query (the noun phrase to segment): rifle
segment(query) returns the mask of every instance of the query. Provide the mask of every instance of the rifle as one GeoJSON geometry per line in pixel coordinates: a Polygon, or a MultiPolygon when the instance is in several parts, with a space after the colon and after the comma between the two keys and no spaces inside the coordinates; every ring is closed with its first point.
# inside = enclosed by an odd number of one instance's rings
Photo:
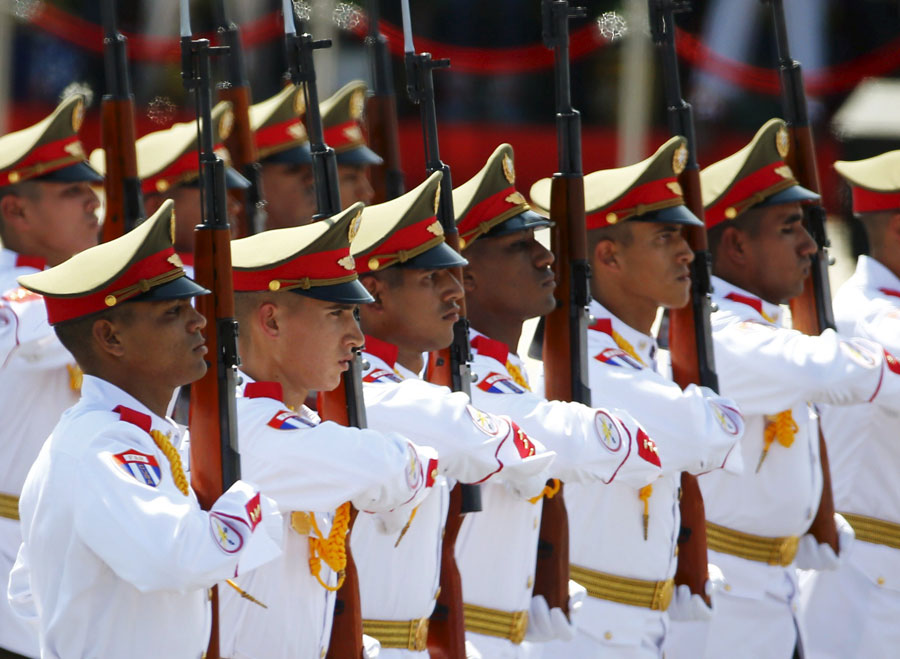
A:
{"type": "MultiPolygon", "coordinates": [[[[240,478],[240,457],[238,449],[235,397],[236,371],[239,361],[237,350],[237,323],[234,318],[230,244],[231,236],[227,218],[227,200],[225,182],[225,164],[214,152],[214,130],[211,119],[211,57],[227,52],[227,47],[212,47],[207,39],[192,40],[188,0],[181,0],[181,35],[182,77],[186,90],[194,92],[199,126],[201,202],[202,223],[195,228],[195,279],[213,293],[196,299],[197,310],[207,318],[206,341],[209,356],[215,359],[203,378],[191,384],[190,429],[192,439],[190,449],[191,483],[202,508],[208,510],[220,495],[240,478]]],[[[206,658],[219,659],[218,598],[216,586],[211,591],[212,623],[210,640],[206,658]]]]}
{"type": "Polygon", "coordinates": [[[238,226],[237,237],[255,234],[265,229],[265,197],[262,189],[261,174],[258,153],[249,119],[249,108],[251,100],[250,85],[247,77],[245,60],[238,26],[227,18],[225,0],[216,0],[214,7],[219,38],[228,48],[226,62],[226,80],[219,90],[219,98],[231,102],[234,115],[234,126],[225,143],[234,165],[251,184],[246,191],[232,191],[242,202],[242,209],[238,216],[238,226]]]}
{"type": "MultiPolygon", "coordinates": [[[[465,659],[465,632],[462,585],[455,557],[455,544],[465,513],[481,511],[481,494],[479,485],[457,484],[450,493],[450,500],[442,544],[441,558],[440,591],[430,622],[428,634],[428,647],[432,658],[465,659]]],[[[410,100],[420,107],[425,153],[426,169],[429,175],[439,170],[443,173],[437,215],[444,232],[446,243],[460,252],[458,231],[455,224],[450,168],[440,158],[433,78],[433,69],[449,68],[449,59],[434,60],[430,53],[416,53],[413,45],[409,1],[402,0],[402,11],[407,89],[410,100]]],[[[428,381],[470,394],[471,376],[470,364],[471,356],[464,300],[460,300],[460,318],[454,325],[452,342],[449,347],[429,354],[426,375],[428,381]]],[[[452,273],[461,283],[462,279],[461,268],[455,268],[452,273]]]]}
{"type": "MultiPolygon", "coordinates": [[[[792,147],[786,159],[800,185],[816,193],[820,192],[812,130],[809,122],[801,66],[790,54],[782,0],[762,0],[771,4],[775,33],[782,92],[783,113],[790,133],[792,147]]],[[[812,265],[801,295],[791,300],[790,305],[794,328],[811,335],[818,335],[827,328],[835,329],[828,273],[829,259],[827,249],[830,245],[825,232],[826,213],[821,203],[815,202],[803,205],[804,224],[816,242],[817,251],[812,257],[812,265]]],[[[823,478],[823,489],[818,510],[808,532],[821,544],[827,543],[838,554],[838,535],[834,520],[835,511],[827,449],[820,425],[819,430],[819,444],[823,478]]]]}
{"type": "Polygon", "coordinates": [[[101,7],[104,26],[104,64],[107,93],[103,96],[101,108],[101,138],[106,160],[106,174],[104,182],[105,198],[105,216],[102,232],[102,241],[106,242],[122,235],[133,228],[145,218],[145,214],[140,180],[138,176],[135,145],[135,123],[134,100],[130,85],[127,64],[127,40],[117,29],[114,0],[103,0],[101,7]]]}
{"type": "MultiPolygon", "coordinates": [[[[682,389],[692,383],[718,390],[718,381],[715,368],[710,320],[711,306],[711,256],[704,227],[686,226],[684,235],[695,256],[691,266],[690,303],[683,308],[669,310],[669,333],[673,378],[682,389]]],[[[675,43],[674,13],[689,9],[689,0],[648,0],[651,34],[661,59],[670,134],[685,136],[688,155],[686,166],[677,177],[684,194],[685,206],[702,221],[704,217],[692,108],[682,97],[675,43]]],[[[705,588],[708,577],[708,560],[704,504],[697,477],[683,471],[681,482],[679,551],[675,583],[688,585],[692,593],[699,595],[710,605],[705,588]]]]}
{"type": "MultiPolygon", "coordinates": [[[[290,0],[284,0],[283,4],[286,44],[291,80],[296,85],[303,83],[306,103],[306,127],[309,135],[318,211],[313,220],[328,218],[341,211],[336,155],[333,149],[325,143],[318,98],[316,75],[313,62],[313,50],[330,47],[331,40],[314,41],[309,33],[297,34],[293,18],[293,8],[290,0]]],[[[358,511],[352,509],[346,544],[347,558],[344,583],[337,593],[328,656],[333,659],[363,656],[363,633],[358,573],[350,551],[349,538],[358,511]]],[[[341,385],[331,392],[319,392],[317,405],[322,418],[347,426],[366,428],[366,413],[361,384],[362,364],[360,353],[356,350],[348,370],[342,374],[341,385]]]]}
{"type": "Polygon", "coordinates": [[[368,35],[365,40],[369,51],[372,76],[372,93],[366,102],[366,115],[367,131],[370,145],[375,152],[383,156],[384,162],[371,168],[371,177],[375,195],[374,203],[380,203],[401,196],[404,191],[404,174],[401,168],[396,100],[394,93],[394,83],[390,55],[388,51],[386,37],[380,33],[378,26],[379,14],[379,0],[369,0],[368,21],[368,35]]]}
{"type": "MultiPolygon", "coordinates": [[[[586,253],[586,235],[582,162],[580,113],[572,107],[569,53],[569,20],[587,15],[583,7],[569,7],[568,0],[542,0],[542,36],[545,47],[554,50],[555,96],[558,155],[558,170],[552,177],[550,215],[554,224],[551,228],[550,245],[555,258],[557,285],[557,308],[544,318],[542,348],[545,372],[545,393],[547,398],[591,404],[590,390],[587,381],[587,335],[590,271],[586,253]]],[[[540,530],[534,592],[544,596],[551,608],[560,608],[568,615],[568,589],[569,567],[568,518],[561,490],[551,499],[545,499],[540,530]]]]}

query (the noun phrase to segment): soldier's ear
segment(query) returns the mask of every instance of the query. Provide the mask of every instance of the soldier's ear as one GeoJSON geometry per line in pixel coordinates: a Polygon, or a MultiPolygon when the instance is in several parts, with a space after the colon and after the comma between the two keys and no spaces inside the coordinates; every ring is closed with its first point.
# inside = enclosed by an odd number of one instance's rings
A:
{"type": "Polygon", "coordinates": [[[358,279],[374,299],[374,302],[364,305],[366,309],[382,310],[383,308],[381,297],[381,294],[385,287],[384,283],[374,276],[363,276],[358,279]]]}
{"type": "Polygon", "coordinates": [[[611,239],[600,239],[595,243],[592,253],[592,267],[604,269],[612,269],[617,270],[621,269],[620,254],[619,244],[615,241],[611,239]]]}
{"type": "Polygon", "coordinates": [[[24,219],[24,211],[21,197],[15,194],[5,194],[0,200],[0,214],[6,227],[16,230],[20,229],[24,219]]]}
{"type": "Polygon", "coordinates": [[[94,321],[92,325],[92,335],[96,348],[101,353],[113,357],[120,357],[124,355],[124,348],[120,340],[118,329],[113,321],[105,318],[101,318],[94,321]]]}
{"type": "Polygon", "coordinates": [[[462,283],[466,295],[474,292],[477,287],[476,279],[472,272],[470,267],[467,266],[462,268],[463,279],[462,283]]]}
{"type": "Polygon", "coordinates": [[[717,251],[717,259],[721,257],[725,260],[738,265],[746,264],[748,243],[746,233],[736,226],[727,226],[722,231],[721,239],[717,251]]]}

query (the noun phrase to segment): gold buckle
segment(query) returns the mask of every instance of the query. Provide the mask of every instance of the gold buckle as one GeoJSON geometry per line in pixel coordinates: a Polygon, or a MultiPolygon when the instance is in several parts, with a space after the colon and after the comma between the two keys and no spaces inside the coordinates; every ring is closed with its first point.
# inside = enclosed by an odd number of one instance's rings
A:
{"type": "Polygon", "coordinates": [[[650,609],[664,611],[668,609],[674,593],[674,579],[670,579],[657,582],[652,596],[650,609]]]}
{"type": "Polygon", "coordinates": [[[791,564],[797,552],[799,541],[799,537],[795,536],[789,536],[782,539],[777,549],[777,556],[778,564],[782,566],[787,566],[791,564]]]}
{"type": "Polygon", "coordinates": [[[523,610],[514,612],[513,611],[511,629],[509,638],[512,643],[517,645],[522,643],[526,634],[528,622],[528,612],[523,610]]]}
{"type": "Polygon", "coordinates": [[[429,623],[429,617],[423,617],[416,621],[410,621],[410,628],[411,633],[410,637],[409,650],[420,651],[425,651],[427,648],[427,642],[429,623]]]}

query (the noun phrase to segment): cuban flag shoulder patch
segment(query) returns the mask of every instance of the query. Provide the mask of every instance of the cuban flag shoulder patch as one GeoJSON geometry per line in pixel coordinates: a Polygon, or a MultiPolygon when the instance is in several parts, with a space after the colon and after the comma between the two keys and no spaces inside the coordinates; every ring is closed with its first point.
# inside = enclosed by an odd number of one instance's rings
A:
{"type": "Polygon", "coordinates": [[[521,394],[525,391],[506,375],[494,372],[491,372],[480,381],[478,382],[477,387],[482,390],[488,393],[506,393],[521,394]]]}
{"type": "Polygon", "coordinates": [[[593,357],[595,359],[606,364],[619,367],[629,367],[638,370],[642,370],[642,365],[624,351],[618,348],[606,348],[593,357]]]}
{"type": "Polygon", "coordinates": [[[362,378],[364,382],[371,383],[386,381],[389,382],[402,382],[402,378],[397,375],[396,373],[391,370],[376,368],[362,378]]]}
{"type": "Polygon", "coordinates": [[[131,449],[112,456],[118,467],[130,476],[139,482],[155,488],[160,485],[162,472],[156,459],[153,455],[147,454],[131,449]]]}
{"type": "Polygon", "coordinates": [[[302,429],[315,426],[312,422],[299,416],[293,412],[286,410],[281,410],[268,421],[267,425],[278,430],[289,430],[302,429]]]}

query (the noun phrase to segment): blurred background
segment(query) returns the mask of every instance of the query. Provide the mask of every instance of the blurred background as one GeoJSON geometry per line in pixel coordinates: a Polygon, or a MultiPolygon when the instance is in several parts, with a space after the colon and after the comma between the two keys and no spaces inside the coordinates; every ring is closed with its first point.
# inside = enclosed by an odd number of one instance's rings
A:
{"type": "MultiPolygon", "coordinates": [[[[552,53],[542,46],[540,0],[410,0],[416,49],[451,59],[451,68],[435,72],[441,151],[459,184],[475,173],[500,141],[515,146],[519,189],[526,193],[534,180],[551,174],[556,169],[552,53]]],[[[784,0],[793,56],[803,65],[826,205],[834,218],[845,217],[846,196],[830,165],[837,158],[860,158],[900,146],[900,93],[894,79],[900,74],[900,11],[897,0],[784,0]]],[[[648,156],[668,136],[658,59],[649,35],[646,0],[582,0],[588,17],[571,22],[573,103],[582,112],[584,172],[633,162],[648,156]]],[[[772,22],[768,7],[758,0],[694,0],[690,11],[678,14],[678,46],[684,94],[694,107],[701,167],[742,147],[765,120],[781,113],[772,22]]],[[[104,91],[103,30],[99,0],[0,0],[0,133],[22,128],[44,117],[62,97],[76,88],[92,98],[82,136],[88,150],[99,145],[99,102],[104,91]]],[[[128,37],[130,73],[137,104],[138,136],[193,117],[193,107],[180,84],[177,0],[115,0],[120,30],[128,37]]],[[[321,100],[353,78],[371,79],[365,39],[370,4],[325,0],[294,1],[295,15],[306,20],[315,38],[332,38],[334,47],[315,53],[321,100]]],[[[240,25],[255,102],[271,96],[284,84],[285,61],[280,0],[224,0],[226,17],[240,25]]],[[[424,178],[424,160],[418,109],[406,98],[399,0],[380,0],[381,30],[388,36],[392,52],[401,131],[401,154],[408,188],[424,178]]],[[[214,38],[222,7],[221,0],[192,0],[193,31],[214,38]]]]}

